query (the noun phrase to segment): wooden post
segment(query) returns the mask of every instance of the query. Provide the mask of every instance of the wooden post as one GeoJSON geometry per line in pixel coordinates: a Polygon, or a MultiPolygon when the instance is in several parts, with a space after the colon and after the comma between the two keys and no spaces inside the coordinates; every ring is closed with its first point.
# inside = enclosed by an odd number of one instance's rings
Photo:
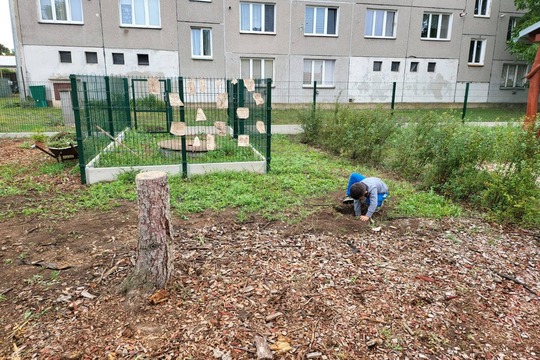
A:
{"type": "Polygon", "coordinates": [[[137,256],[137,260],[134,271],[124,282],[123,289],[126,293],[134,289],[152,290],[164,288],[168,281],[173,270],[172,229],[170,218],[170,199],[166,172],[159,171],[142,172],[136,176],[137,200],[139,208],[139,236],[137,256]]]}

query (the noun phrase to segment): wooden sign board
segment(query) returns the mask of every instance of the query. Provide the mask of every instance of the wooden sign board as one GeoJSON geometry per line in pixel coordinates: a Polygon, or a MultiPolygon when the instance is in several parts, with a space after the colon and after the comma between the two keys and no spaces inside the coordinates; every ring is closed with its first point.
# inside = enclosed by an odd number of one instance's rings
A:
{"type": "Polygon", "coordinates": [[[249,108],[237,108],[237,115],[239,119],[248,119],[249,117],[249,108]]]}
{"type": "Polygon", "coordinates": [[[178,122],[176,121],[171,123],[170,133],[177,136],[181,136],[186,135],[186,124],[183,122],[178,122]]]}

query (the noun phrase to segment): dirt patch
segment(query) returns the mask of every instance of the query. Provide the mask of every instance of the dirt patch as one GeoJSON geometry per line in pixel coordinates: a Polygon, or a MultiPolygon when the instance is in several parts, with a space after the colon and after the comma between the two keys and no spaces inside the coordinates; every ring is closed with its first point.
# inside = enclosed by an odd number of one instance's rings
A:
{"type": "MultiPolygon", "coordinates": [[[[136,204],[126,202],[106,213],[81,212],[71,219],[53,221],[23,216],[8,219],[0,224],[0,358],[43,359],[257,359],[254,337],[261,336],[272,346],[290,344],[290,349],[274,358],[295,359],[396,359],[400,358],[441,359],[535,359],[540,357],[540,268],[539,233],[501,227],[471,218],[432,220],[419,218],[389,219],[384,212],[376,215],[374,224],[365,224],[352,218],[352,207],[340,204],[337,192],[310,205],[318,211],[300,223],[290,224],[255,218],[239,223],[234,212],[194,214],[185,219],[174,218],[175,272],[167,288],[166,301],[151,306],[146,300],[123,295],[117,290],[136,260],[138,230],[136,204]]],[[[68,188],[80,186],[72,182],[57,181],[68,188]]],[[[18,203],[16,198],[4,197],[2,203],[18,203]]]]}

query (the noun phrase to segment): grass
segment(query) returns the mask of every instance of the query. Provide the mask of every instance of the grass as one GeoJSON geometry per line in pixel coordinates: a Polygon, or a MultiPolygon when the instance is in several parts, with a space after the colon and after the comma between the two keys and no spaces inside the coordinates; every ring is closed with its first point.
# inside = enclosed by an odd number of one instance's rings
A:
{"type": "MultiPolygon", "coordinates": [[[[333,192],[344,192],[350,172],[355,171],[384,178],[389,186],[391,195],[386,210],[390,217],[405,216],[422,216],[434,218],[461,215],[460,208],[434,193],[418,192],[408,183],[391,179],[371,169],[358,167],[349,162],[309,147],[288,136],[274,135],[273,140],[273,151],[270,173],[264,175],[244,172],[225,172],[196,176],[185,179],[175,176],[169,178],[171,208],[174,214],[181,217],[189,217],[190,214],[207,210],[220,211],[236,209],[240,220],[257,213],[267,219],[275,219],[297,222],[319,209],[308,204],[322,201],[334,205],[327,195],[333,192]]],[[[96,184],[67,191],[55,185],[50,174],[77,174],[76,162],[54,163],[52,159],[49,163],[37,164],[27,167],[0,166],[0,197],[16,196],[32,198],[21,210],[0,209],[0,220],[22,213],[54,219],[75,216],[78,211],[87,210],[105,211],[114,207],[122,201],[136,202],[135,172],[128,172],[122,175],[118,181],[96,184]]]]}
{"type": "MultiPolygon", "coordinates": [[[[160,141],[176,139],[175,140],[179,139],[167,133],[161,134],[151,134],[132,131],[126,131],[122,146],[117,146],[107,151],[101,153],[99,160],[94,166],[99,167],[133,166],[156,165],[176,165],[182,162],[182,156],[181,151],[170,151],[164,152],[159,145],[160,141]]],[[[237,147],[237,140],[227,136],[215,136],[216,150],[212,151],[196,153],[188,153],[188,162],[201,163],[231,162],[248,161],[261,161],[260,157],[253,152],[250,147],[237,147]]],[[[261,136],[250,136],[250,142],[253,143],[261,136]]],[[[205,141],[206,135],[202,133],[199,137],[200,141],[205,141]]],[[[188,139],[193,139],[195,136],[187,136],[188,139]]],[[[90,138],[85,141],[91,141],[94,139],[90,138]]]]}
{"type": "Polygon", "coordinates": [[[41,108],[35,107],[31,99],[28,101],[21,101],[18,96],[10,97],[0,98],[0,132],[33,132],[56,131],[61,131],[66,129],[63,125],[63,120],[62,109],[53,107],[41,108]]]}
{"type": "MultiPolygon", "coordinates": [[[[467,109],[464,122],[505,122],[522,121],[526,113],[526,104],[513,104],[502,106],[494,105],[488,108],[481,108],[471,107],[467,109]]],[[[427,106],[423,109],[401,109],[398,103],[394,112],[395,119],[406,122],[413,121],[424,116],[428,113],[432,112],[438,115],[443,115],[456,119],[462,120],[462,108],[451,109],[447,108],[431,108],[427,106]]],[[[277,125],[296,124],[300,124],[299,113],[311,112],[311,107],[307,105],[301,109],[283,109],[285,108],[272,109],[272,124],[277,125]]],[[[317,112],[322,112],[322,116],[330,116],[336,111],[331,105],[329,108],[317,107],[317,112]]],[[[390,110],[390,104],[381,104],[381,109],[390,110]]],[[[344,107],[349,104],[343,104],[344,107]]]]}

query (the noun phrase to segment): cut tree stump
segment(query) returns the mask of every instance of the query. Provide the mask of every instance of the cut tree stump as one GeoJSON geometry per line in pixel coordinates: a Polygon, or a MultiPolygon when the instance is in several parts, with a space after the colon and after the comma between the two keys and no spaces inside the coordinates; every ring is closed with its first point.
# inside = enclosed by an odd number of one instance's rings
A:
{"type": "Polygon", "coordinates": [[[122,289],[126,292],[133,290],[150,290],[160,289],[165,287],[173,271],[172,228],[170,218],[170,200],[167,173],[159,171],[142,172],[136,176],[137,200],[139,211],[138,219],[139,235],[137,255],[137,259],[133,273],[126,278],[122,289]]]}

